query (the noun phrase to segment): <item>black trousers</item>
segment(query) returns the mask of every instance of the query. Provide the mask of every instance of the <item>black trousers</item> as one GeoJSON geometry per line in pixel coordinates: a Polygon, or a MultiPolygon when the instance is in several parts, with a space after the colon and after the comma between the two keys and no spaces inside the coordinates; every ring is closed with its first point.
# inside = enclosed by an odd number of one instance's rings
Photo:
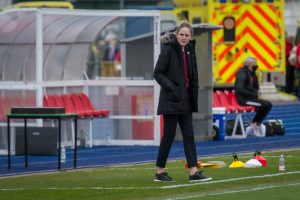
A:
{"type": "Polygon", "coordinates": [[[291,93],[295,92],[294,83],[294,77],[295,71],[295,67],[291,66],[287,66],[286,69],[286,81],[285,92],[290,93],[291,93]]]}
{"type": "Polygon", "coordinates": [[[253,119],[252,121],[258,123],[262,123],[265,118],[268,114],[272,107],[272,106],[271,102],[265,100],[259,99],[253,99],[251,100],[246,100],[242,102],[238,102],[242,105],[248,105],[256,107],[256,114],[253,119]]]}
{"type": "Polygon", "coordinates": [[[158,167],[164,168],[165,167],[170,150],[175,137],[176,131],[177,122],[178,122],[182,132],[184,149],[185,155],[187,162],[189,168],[198,166],[197,165],[197,156],[195,143],[194,136],[192,121],[192,113],[190,112],[191,113],[176,115],[178,114],[173,114],[163,115],[164,119],[164,123],[163,136],[161,139],[161,141],[157,158],[156,165],[158,167]]]}

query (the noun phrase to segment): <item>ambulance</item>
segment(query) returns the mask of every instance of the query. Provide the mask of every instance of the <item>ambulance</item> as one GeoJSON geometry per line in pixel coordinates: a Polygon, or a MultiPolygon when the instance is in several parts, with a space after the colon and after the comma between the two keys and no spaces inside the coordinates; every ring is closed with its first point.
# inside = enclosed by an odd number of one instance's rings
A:
{"type": "Polygon", "coordinates": [[[174,13],[177,17],[186,19],[191,23],[209,23],[224,26],[223,30],[218,30],[213,33],[212,42],[213,51],[212,56],[213,77],[214,87],[232,87],[234,83],[236,71],[243,66],[244,59],[248,56],[255,56],[258,60],[259,69],[258,74],[261,81],[270,81],[280,86],[285,85],[285,53],[284,4],[284,0],[188,0],[174,0],[174,13]]]}

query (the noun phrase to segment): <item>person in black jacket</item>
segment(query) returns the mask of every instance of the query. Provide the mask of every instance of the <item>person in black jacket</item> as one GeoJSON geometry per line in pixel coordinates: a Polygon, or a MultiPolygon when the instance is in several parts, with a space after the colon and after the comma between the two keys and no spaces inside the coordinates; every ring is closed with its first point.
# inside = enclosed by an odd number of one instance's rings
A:
{"type": "Polygon", "coordinates": [[[182,132],[185,155],[190,172],[189,181],[209,181],[213,178],[204,176],[201,171],[197,171],[197,158],[196,147],[194,139],[194,134],[192,122],[192,112],[198,112],[198,79],[197,64],[195,52],[195,41],[191,41],[192,31],[192,26],[186,21],[182,21],[178,26],[176,33],[167,34],[162,37],[163,46],[154,70],[154,77],[155,79],[161,87],[157,114],[163,115],[164,121],[164,128],[156,163],[157,168],[154,181],[174,181],[166,172],[165,167],[170,150],[175,137],[177,124],[178,122],[182,132]]]}
{"type": "Polygon", "coordinates": [[[238,103],[245,106],[254,106],[256,109],[256,114],[252,121],[251,128],[253,129],[253,133],[258,136],[263,136],[265,131],[262,123],[265,118],[269,112],[271,110],[272,106],[271,102],[267,101],[268,100],[259,99],[258,95],[259,87],[256,71],[258,67],[257,63],[257,59],[254,57],[247,57],[244,62],[244,67],[238,70],[236,74],[235,85],[235,91],[238,103]]]}

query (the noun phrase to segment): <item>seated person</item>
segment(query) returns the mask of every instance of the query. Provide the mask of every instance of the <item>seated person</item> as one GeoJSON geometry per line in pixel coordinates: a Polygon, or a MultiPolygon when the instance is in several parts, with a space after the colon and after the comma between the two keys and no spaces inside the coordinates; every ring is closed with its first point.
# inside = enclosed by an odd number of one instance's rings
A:
{"type": "Polygon", "coordinates": [[[265,128],[262,123],[265,118],[269,112],[271,110],[272,106],[271,102],[264,100],[258,98],[258,94],[259,88],[258,79],[256,73],[258,67],[257,63],[257,59],[254,57],[247,57],[244,62],[244,66],[236,72],[236,78],[234,88],[235,86],[235,91],[238,103],[245,106],[254,106],[256,109],[256,113],[252,121],[251,125],[246,129],[246,133],[250,134],[252,132],[257,136],[265,136],[265,128]]]}

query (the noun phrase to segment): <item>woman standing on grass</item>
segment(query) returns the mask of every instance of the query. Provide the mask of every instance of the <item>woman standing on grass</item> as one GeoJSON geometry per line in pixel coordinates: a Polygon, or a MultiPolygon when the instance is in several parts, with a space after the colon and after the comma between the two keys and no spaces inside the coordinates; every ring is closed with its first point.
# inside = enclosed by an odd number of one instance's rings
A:
{"type": "Polygon", "coordinates": [[[177,124],[178,122],[182,132],[185,155],[189,169],[189,181],[209,181],[213,178],[202,175],[202,172],[197,170],[197,157],[192,120],[192,112],[198,112],[198,79],[197,64],[195,52],[195,40],[191,41],[192,31],[191,25],[186,21],[182,21],[178,26],[175,34],[167,34],[161,38],[163,46],[154,70],[154,77],[161,87],[158,109],[157,114],[161,115],[162,113],[164,120],[164,128],[156,163],[157,168],[154,181],[164,181],[162,182],[175,181],[167,173],[165,169],[166,162],[173,142],[175,137],[177,124]]]}

